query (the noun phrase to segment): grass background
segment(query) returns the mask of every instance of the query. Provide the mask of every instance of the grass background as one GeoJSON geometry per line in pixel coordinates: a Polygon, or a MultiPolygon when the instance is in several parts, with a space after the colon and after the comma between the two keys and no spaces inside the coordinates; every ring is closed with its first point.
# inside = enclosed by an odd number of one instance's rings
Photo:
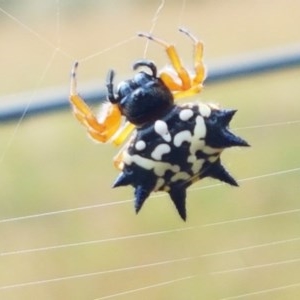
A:
{"type": "MultiPolygon", "coordinates": [[[[219,299],[251,293],[244,299],[300,299],[300,266],[299,191],[299,171],[242,182],[238,189],[222,185],[205,189],[217,181],[205,180],[194,185],[188,192],[188,221],[184,224],[178,217],[171,202],[164,193],[149,199],[138,216],[133,213],[131,188],[110,189],[117,172],[112,165],[112,158],[117,150],[110,145],[93,144],[69,112],[61,112],[14,123],[0,125],[0,154],[2,158],[0,168],[0,299],[94,299],[141,288],[197,274],[193,278],[112,298],[129,299],[219,299]],[[95,208],[14,221],[13,218],[87,206],[95,208]],[[112,240],[84,245],[24,253],[17,251],[107,239],[112,240]],[[194,259],[146,267],[142,265],[178,259],[184,257],[198,257],[194,259]],[[223,221],[267,215],[279,212],[283,214],[218,224],[223,221]],[[113,238],[144,234],[140,237],[117,240],[113,238]],[[287,241],[262,247],[255,246],[276,241],[287,241]],[[116,273],[109,270],[140,266],[116,273]],[[92,274],[76,278],[68,278],[81,274],[92,274]],[[26,286],[17,286],[27,282],[37,282],[26,286]],[[224,274],[218,271],[238,269],[224,274]],[[170,232],[150,235],[146,233],[170,232]],[[39,282],[54,279],[58,280],[50,282],[39,282]]],[[[0,52],[1,78],[0,91],[2,95],[32,91],[31,101],[38,101],[38,90],[56,85],[69,88],[69,72],[74,59],[82,60],[79,70],[79,87],[89,80],[99,80],[99,88],[103,87],[107,69],[116,68],[118,81],[129,75],[132,62],[144,55],[145,41],[134,37],[137,31],[149,31],[161,1],[30,1],[0,1],[0,52]]],[[[232,149],[223,154],[223,162],[237,179],[249,178],[300,167],[299,123],[246,129],[242,127],[299,120],[300,69],[293,69],[206,86],[200,98],[204,101],[213,101],[239,110],[231,126],[253,146],[249,149],[232,149]]],[[[155,23],[155,34],[175,43],[185,61],[190,64],[191,47],[177,31],[178,25],[184,25],[205,42],[205,60],[209,61],[239,54],[287,45],[299,41],[300,1],[287,0],[263,1],[245,0],[211,1],[166,1],[155,23]]],[[[165,53],[156,45],[149,45],[147,56],[162,67],[166,62],[165,53]]]]}

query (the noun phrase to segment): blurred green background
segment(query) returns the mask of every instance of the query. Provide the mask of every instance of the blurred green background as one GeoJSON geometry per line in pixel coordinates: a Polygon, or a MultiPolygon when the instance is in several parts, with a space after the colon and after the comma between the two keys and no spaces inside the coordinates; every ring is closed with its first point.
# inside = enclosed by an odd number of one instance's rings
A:
{"type": "MultiPolygon", "coordinates": [[[[249,299],[300,299],[300,258],[299,171],[253,179],[262,175],[299,168],[300,164],[299,123],[287,124],[288,121],[299,120],[300,107],[299,68],[208,85],[200,97],[202,101],[212,101],[239,110],[231,126],[253,146],[248,149],[230,149],[223,154],[224,163],[236,179],[250,179],[241,183],[241,188],[232,188],[207,179],[192,186],[188,193],[188,220],[183,224],[166,194],[158,194],[149,199],[138,216],[134,214],[131,188],[110,189],[118,172],[112,167],[112,158],[117,151],[112,145],[98,145],[91,141],[69,111],[56,113],[0,125],[0,299],[105,299],[111,295],[111,299],[218,299],[249,299]],[[71,211],[22,219],[18,218],[65,210],[71,211]],[[176,282],[154,286],[188,276],[194,277],[176,282]],[[249,127],[283,122],[277,126],[249,127]],[[172,262],[181,258],[192,258],[172,262]],[[113,295],[131,291],[122,295],[113,295]]],[[[166,1],[157,18],[153,17],[162,1],[126,1],[8,0],[0,2],[0,35],[1,95],[16,94],[25,91],[32,93],[31,102],[38,101],[39,90],[57,85],[69,90],[69,71],[74,60],[81,60],[79,71],[79,87],[92,80],[99,82],[99,89],[104,88],[106,72],[110,67],[117,70],[117,80],[130,75],[132,62],[144,55],[145,41],[134,37],[138,31],[149,31],[154,24],[154,34],[175,43],[187,64],[191,63],[191,46],[176,30],[182,24],[205,42],[205,61],[288,45],[299,42],[300,14],[300,1],[293,0],[166,1]]],[[[150,43],[146,55],[162,67],[167,61],[162,49],[150,43]]]]}

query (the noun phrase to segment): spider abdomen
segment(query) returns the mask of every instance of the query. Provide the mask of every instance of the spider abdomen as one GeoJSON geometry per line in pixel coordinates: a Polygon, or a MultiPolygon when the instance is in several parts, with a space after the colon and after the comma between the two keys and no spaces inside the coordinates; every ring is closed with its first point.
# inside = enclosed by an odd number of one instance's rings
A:
{"type": "Polygon", "coordinates": [[[162,118],[138,128],[135,135],[123,153],[123,170],[116,180],[113,186],[132,185],[135,189],[135,207],[137,212],[141,209],[142,205],[152,191],[164,191],[168,192],[182,218],[186,220],[185,200],[187,187],[202,178],[209,176],[237,186],[236,181],[230,176],[220,163],[220,155],[224,148],[235,146],[246,146],[247,142],[232,134],[228,129],[229,123],[235,111],[231,110],[222,110],[214,106],[200,103],[188,103],[181,105],[174,105],[170,111],[162,118]]]}

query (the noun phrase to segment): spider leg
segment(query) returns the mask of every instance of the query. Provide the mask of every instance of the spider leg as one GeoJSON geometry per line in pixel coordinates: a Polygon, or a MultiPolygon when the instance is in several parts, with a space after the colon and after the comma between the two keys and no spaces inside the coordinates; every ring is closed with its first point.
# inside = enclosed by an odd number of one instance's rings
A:
{"type": "Polygon", "coordinates": [[[176,82],[173,77],[166,72],[161,73],[161,77],[167,86],[172,90],[184,90],[189,89],[191,85],[190,83],[190,79],[189,75],[187,71],[183,66],[181,62],[180,58],[174,45],[170,44],[163,40],[146,33],[139,33],[138,36],[143,37],[144,37],[155,42],[164,47],[167,54],[173,67],[177,74],[181,82],[181,84],[176,83],[176,82]]]}
{"type": "Polygon", "coordinates": [[[125,144],[114,157],[113,160],[114,167],[121,171],[122,171],[124,166],[123,159],[123,153],[127,145],[128,144],[125,144]]]}
{"type": "Polygon", "coordinates": [[[179,31],[183,33],[187,36],[193,41],[194,45],[194,67],[195,75],[192,76],[186,69],[183,65],[178,54],[176,49],[174,45],[170,44],[163,40],[146,33],[139,33],[139,37],[144,37],[155,42],[164,47],[167,54],[170,60],[172,66],[177,75],[175,78],[173,73],[168,70],[163,71],[160,73],[160,77],[166,85],[173,93],[175,98],[179,98],[194,95],[201,92],[202,88],[203,88],[202,84],[205,78],[205,69],[202,61],[203,55],[203,44],[197,39],[188,31],[184,29],[180,28],[179,31]]]}
{"type": "Polygon", "coordinates": [[[73,67],[71,75],[70,95],[69,99],[75,116],[82,125],[85,126],[89,134],[94,140],[105,143],[113,136],[120,126],[121,122],[121,113],[119,109],[116,105],[109,103],[105,104],[102,108],[103,112],[103,121],[99,121],[90,108],[81,97],[77,93],[77,72],[78,63],[76,62],[73,67]]]}
{"type": "Polygon", "coordinates": [[[112,143],[117,146],[118,146],[124,142],[126,138],[130,135],[135,128],[135,126],[131,123],[127,121],[123,127],[115,134],[112,140],[112,143]]]}
{"type": "Polygon", "coordinates": [[[182,28],[179,28],[179,31],[183,33],[191,39],[194,45],[194,64],[195,76],[194,76],[192,85],[197,85],[197,84],[201,85],[201,89],[202,88],[202,84],[205,79],[206,75],[205,68],[203,61],[203,57],[204,47],[202,42],[200,41],[186,29],[182,28]]]}
{"type": "MultiPolygon", "coordinates": [[[[129,122],[127,121],[124,126],[119,129],[114,135],[112,141],[112,143],[116,146],[118,146],[125,141],[125,140],[131,133],[134,130],[135,126],[129,122]]],[[[114,71],[111,69],[108,73],[106,87],[107,85],[108,98],[111,103],[118,103],[118,100],[117,100],[113,90],[114,90],[114,86],[113,82],[114,76],[114,71]]],[[[133,67],[135,68],[139,65],[137,64],[133,67]]],[[[117,104],[113,106],[117,107],[117,104]]]]}

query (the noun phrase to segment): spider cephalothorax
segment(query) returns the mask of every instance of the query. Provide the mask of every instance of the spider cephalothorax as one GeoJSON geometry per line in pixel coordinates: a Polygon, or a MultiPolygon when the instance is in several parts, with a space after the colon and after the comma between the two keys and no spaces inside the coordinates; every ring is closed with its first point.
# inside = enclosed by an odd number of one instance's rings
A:
{"type": "Polygon", "coordinates": [[[113,88],[113,84],[114,72],[109,70],[107,84],[108,94],[108,98],[111,103],[115,104],[119,107],[121,114],[125,116],[128,121],[135,125],[139,126],[154,120],[167,113],[167,112],[174,103],[174,99],[172,93],[166,86],[161,79],[157,77],[157,69],[153,62],[144,60],[136,62],[133,66],[134,71],[139,67],[148,67],[151,71],[151,75],[143,71],[137,73],[132,79],[121,82],[118,86],[117,95],[114,95],[113,88]]]}
{"type": "Polygon", "coordinates": [[[202,61],[203,51],[203,44],[186,30],[179,29],[193,41],[194,47],[194,74],[189,73],[182,64],[174,46],[147,34],[140,35],[156,42],[164,47],[172,65],[172,71],[163,70],[157,75],[157,69],[154,63],[147,60],[137,61],[133,67],[135,71],[142,66],[151,72],[140,71],[135,74],[132,79],[121,82],[115,94],[113,85],[114,71],[109,71],[107,78],[108,103],[102,109],[102,118],[98,119],[77,93],[76,88],[76,63],[72,72],[71,93],[70,100],[76,117],[87,129],[92,138],[103,143],[110,140],[116,145],[121,144],[135,128],[135,132],[114,159],[115,165],[121,172],[114,183],[113,187],[132,185],[135,190],[135,208],[137,213],[140,209],[152,191],[164,191],[168,193],[182,219],[186,220],[186,189],[195,182],[206,177],[213,177],[236,187],[237,183],[221,164],[220,155],[225,148],[236,146],[248,146],[247,142],[233,134],[229,129],[229,124],[236,111],[223,109],[211,104],[205,104],[198,102],[182,104],[175,104],[174,99],[199,93],[202,89],[202,84],[205,78],[205,69],[202,61]],[[126,121],[123,127],[121,121],[122,115],[126,121]]]}

